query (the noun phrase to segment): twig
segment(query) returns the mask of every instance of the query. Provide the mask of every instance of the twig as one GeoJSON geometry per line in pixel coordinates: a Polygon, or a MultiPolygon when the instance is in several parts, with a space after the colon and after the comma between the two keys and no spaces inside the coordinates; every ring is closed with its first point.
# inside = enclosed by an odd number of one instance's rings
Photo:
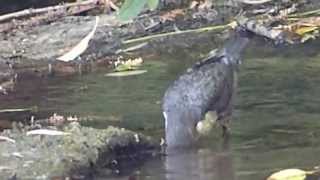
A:
{"type": "Polygon", "coordinates": [[[104,0],[104,4],[110,8],[118,12],[119,11],[119,7],[118,7],[110,0],[104,0]]]}
{"type": "Polygon", "coordinates": [[[293,14],[287,16],[291,18],[292,17],[301,17],[310,15],[315,14],[319,14],[320,13],[320,9],[316,9],[318,10],[314,10],[301,13],[293,14]]]}
{"type": "Polygon", "coordinates": [[[83,6],[97,3],[97,0],[87,0],[87,1],[72,3],[60,5],[50,7],[35,9],[28,9],[12,13],[0,16],[0,22],[7,21],[11,19],[18,18],[27,17],[25,16],[30,16],[38,14],[46,13],[50,11],[55,11],[63,9],[65,9],[73,7],[83,6]]]}
{"type": "Polygon", "coordinates": [[[263,24],[259,24],[256,20],[252,19],[245,18],[243,17],[244,18],[239,18],[238,21],[237,21],[240,26],[258,35],[269,38],[270,39],[278,41],[285,40],[287,39],[283,39],[283,32],[282,30],[278,30],[272,29],[269,27],[264,26],[263,24]]]}
{"type": "Polygon", "coordinates": [[[2,20],[3,22],[0,27],[0,32],[8,32],[13,29],[17,28],[26,27],[32,27],[36,26],[40,24],[51,22],[56,20],[62,17],[72,15],[78,14],[92,9],[97,7],[99,5],[95,2],[98,0],[89,0],[79,3],[73,3],[62,5],[51,7],[44,8],[40,9],[33,9],[32,12],[39,12],[38,14],[36,13],[30,13],[24,14],[24,12],[30,12],[30,10],[26,10],[1,16],[0,17],[0,24],[2,20]],[[19,18],[14,21],[8,21],[13,18],[19,18]],[[28,18],[26,17],[31,17],[32,15],[32,18],[28,18]]]}
{"type": "Polygon", "coordinates": [[[33,106],[35,107],[28,108],[24,108],[10,109],[0,109],[0,113],[4,113],[17,112],[24,112],[31,111],[36,112],[37,110],[37,106],[33,106]]]}
{"type": "Polygon", "coordinates": [[[137,50],[142,48],[148,45],[148,43],[147,42],[143,42],[143,43],[129,47],[125,49],[120,49],[115,52],[117,54],[124,53],[137,50]]]}
{"type": "Polygon", "coordinates": [[[124,44],[134,43],[137,42],[144,41],[157,38],[168,36],[183,34],[190,33],[199,33],[209,31],[222,30],[232,26],[232,23],[229,23],[229,24],[214,26],[207,27],[196,29],[184,30],[165,33],[152,35],[144,37],[133,39],[125,40],[121,42],[124,44]]]}

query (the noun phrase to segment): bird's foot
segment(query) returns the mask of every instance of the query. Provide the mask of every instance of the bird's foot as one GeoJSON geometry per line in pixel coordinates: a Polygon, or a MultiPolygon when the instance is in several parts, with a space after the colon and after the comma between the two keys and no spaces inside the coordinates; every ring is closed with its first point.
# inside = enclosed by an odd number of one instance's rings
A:
{"type": "Polygon", "coordinates": [[[222,136],[224,139],[228,139],[230,135],[231,130],[230,129],[230,128],[225,125],[222,125],[222,136]]]}

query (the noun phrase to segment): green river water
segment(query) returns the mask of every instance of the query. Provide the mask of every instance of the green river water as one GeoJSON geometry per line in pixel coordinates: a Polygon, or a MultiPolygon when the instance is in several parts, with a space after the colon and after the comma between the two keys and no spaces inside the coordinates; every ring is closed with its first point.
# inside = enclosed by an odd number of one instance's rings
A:
{"type": "MultiPolygon", "coordinates": [[[[196,150],[185,151],[172,156],[153,159],[144,163],[140,166],[131,168],[125,173],[111,177],[101,177],[101,179],[162,179],[239,180],[254,180],[263,179],[275,171],[288,168],[298,168],[310,170],[320,165],[320,64],[319,42],[314,42],[296,47],[276,47],[264,42],[252,42],[245,55],[243,63],[240,68],[238,96],[235,106],[234,117],[231,128],[232,134],[229,142],[224,143],[216,138],[206,139],[203,146],[196,150]]],[[[0,108],[10,108],[27,107],[37,105],[40,111],[39,116],[46,116],[55,112],[66,115],[77,115],[91,120],[84,121],[85,125],[102,128],[112,125],[119,126],[147,134],[159,139],[163,136],[163,119],[161,113],[161,99],[167,85],[188,67],[201,57],[197,48],[183,50],[178,47],[171,52],[166,53],[163,49],[160,55],[142,56],[145,62],[142,68],[149,71],[145,74],[127,77],[105,77],[106,71],[100,71],[79,76],[64,78],[49,78],[49,80],[26,80],[19,85],[19,95],[6,99],[1,103],[0,108]]],[[[203,55],[208,50],[202,50],[203,55]]]]}

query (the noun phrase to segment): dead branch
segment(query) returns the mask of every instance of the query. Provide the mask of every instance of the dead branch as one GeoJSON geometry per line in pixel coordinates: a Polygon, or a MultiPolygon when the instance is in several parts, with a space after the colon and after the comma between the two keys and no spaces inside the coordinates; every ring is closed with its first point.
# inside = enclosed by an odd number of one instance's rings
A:
{"type": "Polygon", "coordinates": [[[0,23],[3,22],[0,27],[0,32],[7,32],[13,29],[16,29],[22,27],[30,27],[54,21],[62,17],[74,15],[91,10],[99,6],[99,0],[89,0],[87,1],[79,2],[66,4],[43,8],[37,9],[29,9],[21,11],[0,16],[0,23]]]}
{"type": "Polygon", "coordinates": [[[239,18],[237,21],[240,26],[258,35],[266,37],[273,40],[278,40],[276,39],[282,38],[281,35],[282,31],[280,30],[274,30],[263,25],[256,21],[256,20],[243,17],[244,18],[239,18]]]}
{"type": "Polygon", "coordinates": [[[69,3],[60,5],[42,8],[36,9],[28,9],[0,16],[0,22],[8,21],[13,19],[17,19],[27,17],[33,16],[41,14],[46,13],[57,11],[66,11],[64,12],[70,11],[74,13],[80,11],[75,9],[82,9],[86,7],[92,7],[96,5],[98,1],[99,0],[88,0],[86,1],[82,1],[73,3],[69,3]]]}
{"type": "MultiPolygon", "coordinates": [[[[244,18],[239,18],[237,21],[238,25],[252,32],[257,35],[268,38],[276,42],[276,43],[283,42],[289,43],[292,44],[297,43],[299,39],[295,39],[291,36],[294,36],[289,32],[280,29],[276,29],[262,23],[260,23],[256,20],[243,17],[244,18]]],[[[270,23],[269,21],[268,24],[270,23]]]]}

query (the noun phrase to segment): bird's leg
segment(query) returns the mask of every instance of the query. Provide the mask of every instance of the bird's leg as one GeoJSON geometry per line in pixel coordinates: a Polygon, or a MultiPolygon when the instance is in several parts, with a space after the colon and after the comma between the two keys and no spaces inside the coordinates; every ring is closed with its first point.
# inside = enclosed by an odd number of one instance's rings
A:
{"type": "Polygon", "coordinates": [[[220,125],[222,128],[222,136],[223,138],[227,138],[230,134],[231,130],[229,126],[229,125],[231,121],[231,116],[230,111],[225,112],[227,113],[223,113],[219,115],[218,121],[220,125]]]}
{"type": "Polygon", "coordinates": [[[81,57],[79,57],[81,56],[77,57],[77,61],[76,62],[77,68],[79,75],[82,75],[83,67],[83,62],[81,57]]]}
{"type": "Polygon", "coordinates": [[[228,138],[230,134],[231,130],[230,129],[227,125],[222,125],[222,137],[224,138],[228,138]]]}

